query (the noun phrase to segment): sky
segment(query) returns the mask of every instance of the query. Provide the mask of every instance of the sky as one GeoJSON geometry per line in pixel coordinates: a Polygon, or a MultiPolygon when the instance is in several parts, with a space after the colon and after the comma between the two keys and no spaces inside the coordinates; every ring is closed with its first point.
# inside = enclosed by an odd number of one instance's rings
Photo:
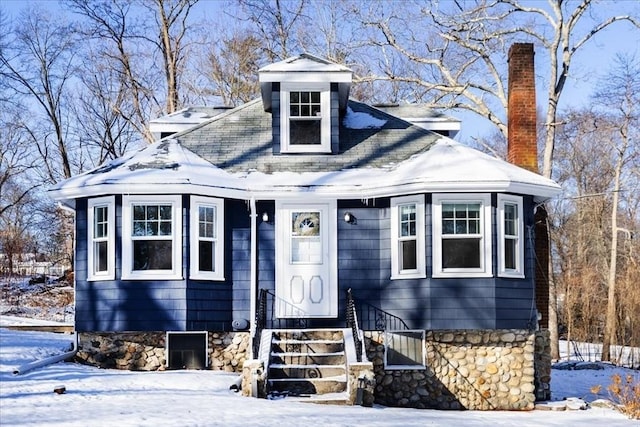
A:
{"type": "Polygon", "coordinates": [[[272,400],[243,397],[228,389],[238,375],[207,370],[184,370],[149,372],[137,372],[100,369],[78,364],[61,362],[15,375],[13,371],[27,363],[69,350],[73,335],[10,330],[0,327],[0,424],[4,427],[22,426],[37,427],[60,426],[70,427],[77,426],[223,426],[227,427],[302,426],[400,426],[404,427],[456,425],[468,427],[538,427],[601,426],[614,427],[637,426],[638,422],[629,419],[612,409],[594,406],[585,410],[552,410],[566,407],[569,401],[580,405],[606,396],[606,387],[614,373],[635,375],[635,382],[640,381],[637,371],[609,367],[599,370],[552,370],[551,390],[554,401],[542,405],[550,410],[519,411],[447,411],[393,408],[376,405],[372,407],[323,405],[299,402],[286,398],[272,400]],[[602,385],[603,391],[597,396],[590,391],[593,385],[602,385]],[[52,390],[64,385],[65,393],[56,395],[52,390]]]}
{"type": "MultiPolygon", "coordinates": [[[[598,79],[605,75],[617,55],[633,55],[640,61],[640,29],[633,30],[629,23],[617,22],[599,33],[574,55],[570,70],[570,77],[567,82],[559,106],[561,111],[571,107],[578,107],[588,105],[590,96],[597,86],[598,79]]],[[[486,136],[495,129],[488,121],[468,112],[455,110],[451,115],[462,120],[462,128],[456,139],[463,142],[482,136],[486,136]]],[[[600,13],[605,10],[609,13],[617,15],[629,14],[640,19],[640,0],[593,0],[595,13],[600,13]]],[[[27,2],[41,4],[54,9],[63,7],[58,0],[2,0],[1,8],[13,17],[22,9],[27,2]]],[[[222,0],[201,0],[195,10],[205,16],[216,16],[219,12],[218,7],[222,4],[222,0]]],[[[548,86],[545,81],[546,77],[537,66],[537,101],[539,109],[544,107],[548,86]]],[[[536,63],[546,60],[543,52],[537,52],[536,63]]],[[[587,27],[580,27],[580,33],[584,34],[587,27]]],[[[528,3],[542,3],[542,0],[533,0],[528,3]]]]}

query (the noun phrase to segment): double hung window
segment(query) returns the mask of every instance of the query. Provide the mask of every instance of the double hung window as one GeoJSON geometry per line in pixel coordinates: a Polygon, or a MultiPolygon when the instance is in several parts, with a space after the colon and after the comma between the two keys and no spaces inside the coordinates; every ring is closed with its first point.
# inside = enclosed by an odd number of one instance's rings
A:
{"type": "Polygon", "coordinates": [[[104,197],[89,199],[87,216],[88,224],[88,249],[87,253],[88,269],[88,280],[114,280],[115,248],[115,205],[113,196],[104,197]]]}
{"type": "Polygon", "coordinates": [[[488,277],[492,275],[491,266],[491,211],[490,194],[434,194],[433,199],[433,277],[488,277]]]}
{"type": "Polygon", "coordinates": [[[190,277],[195,279],[214,280],[224,280],[223,261],[223,238],[224,208],[223,201],[218,199],[194,196],[191,199],[191,214],[190,225],[191,229],[190,260],[190,277]]]}
{"type": "Polygon", "coordinates": [[[182,254],[181,237],[182,233],[181,200],[180,196],[123,196],[123,264],[122,273],[123,279],[146,279],[154,277],[164,279],[180,279],[182,275],[182,254]]]}
{"type": "Polygon", "coordinates": [[[281,97],[281,151],[292,153],[314,152],[331,152],[330,142],[331,140],[330,131],[330,96],[328,83],[319,84],[301,83],[282,84],[281,97]]]}
{"type": "Polygon", "coordinates": [[[391,199],[392,264],[392,279],[425,277],[426,271],[425,253],[424,196],[418,195],[391,199]]]}
{"type": "Polygon", "coordinates": [[[522,213],[523,215],[523,205],[522,198],[517,196],[506,195],[498,194],[498,213],[499,217],[498,228],[498,252],[499,256],[498,269],[500,276],[509,277],[524,277],[524,244],[523,235],[524,227],[522,213]]]}

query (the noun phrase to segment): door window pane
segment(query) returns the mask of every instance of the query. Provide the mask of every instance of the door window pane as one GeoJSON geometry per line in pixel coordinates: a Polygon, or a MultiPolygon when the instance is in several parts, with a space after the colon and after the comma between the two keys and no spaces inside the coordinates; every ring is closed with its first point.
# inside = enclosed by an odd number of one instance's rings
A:
{"type": "Polygon", "coordinates": [[[314,264],[322,263],[322,249],[321,232],[320,211],[314,212],[291,212],[291,263],[312,263],[314,264]]]}

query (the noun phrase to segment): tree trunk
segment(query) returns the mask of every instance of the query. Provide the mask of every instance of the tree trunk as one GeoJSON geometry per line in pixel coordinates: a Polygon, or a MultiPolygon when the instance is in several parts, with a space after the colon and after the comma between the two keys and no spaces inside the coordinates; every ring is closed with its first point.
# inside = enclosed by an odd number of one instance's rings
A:
{"type": "Polygon", "coordinates": [[[617,328],[616,297],[616,283],[618,230],[617,221],[621,171],[624,161],[624,154],[626,150],[626,139],[616,165],[613,193],[611,220],[611,240],[610,259],[608,279],[608,288],[607,307],[605,327],[601,360],[606,361],[611,361],[610,349],[610,345],[615,342],[617,328]]]}

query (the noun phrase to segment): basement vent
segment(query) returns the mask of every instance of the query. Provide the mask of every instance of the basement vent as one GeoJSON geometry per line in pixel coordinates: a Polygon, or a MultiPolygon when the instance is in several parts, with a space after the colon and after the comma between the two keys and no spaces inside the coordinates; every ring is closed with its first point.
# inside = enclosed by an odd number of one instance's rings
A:
{"type": "Polygon", "coordinates": [[[207,331],[201,332],[167,332],[167,367],[170,369],[205,369],[207,366],[207,351],[208,347],[207,338],[207,331]]]}

